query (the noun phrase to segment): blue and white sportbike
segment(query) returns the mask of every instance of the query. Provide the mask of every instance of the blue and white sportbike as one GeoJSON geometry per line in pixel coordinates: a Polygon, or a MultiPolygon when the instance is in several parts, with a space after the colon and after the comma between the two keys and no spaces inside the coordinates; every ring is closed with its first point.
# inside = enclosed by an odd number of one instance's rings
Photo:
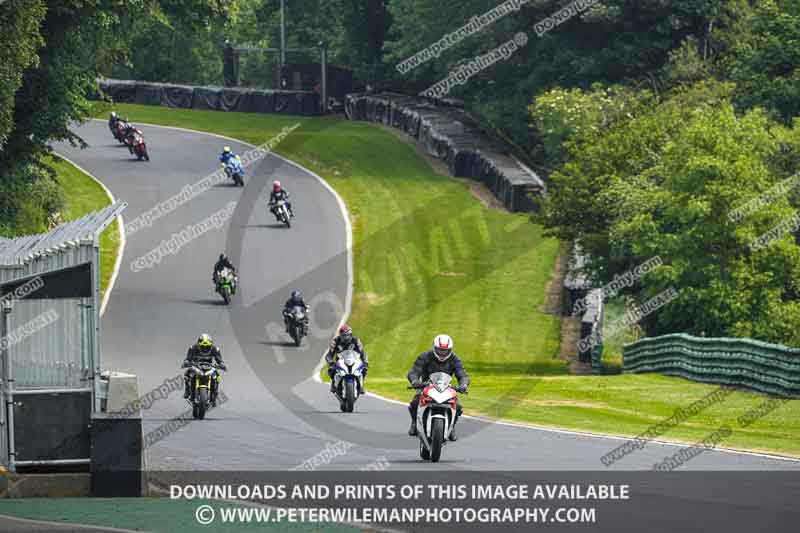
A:
{"type": "Polygon", "coordinates": [[[236,186],[244,186],[244,169],[242,165],[241,160],[238,155],[237,156],[229,157],[226,163],[222,163],[221,165],[224,169],[227,176],[233,179],[236,186]]]}
{"type": "Polygon", "coordinates": [[[334,377],[335,394],[340,402],[340,410],[347,413],[353,412],[354,406],[359,394],[359,390],[363,390],[363,370],[364,366],[360,356],[355,350],[345,350],[340,353],[336,365],[336,370],[334,377]]]}

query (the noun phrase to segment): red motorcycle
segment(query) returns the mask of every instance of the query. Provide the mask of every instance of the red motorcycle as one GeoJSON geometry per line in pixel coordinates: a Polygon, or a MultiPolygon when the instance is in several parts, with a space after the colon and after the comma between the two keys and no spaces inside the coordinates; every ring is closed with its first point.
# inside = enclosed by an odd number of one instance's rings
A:
{"type": "Polygon", "coordinates": [[[150,160],[145,141],[140,131],[137,129],[132,137],[132,153],[136,154],[138,161],[144,159],[148,162],[150,160]]]}
{"type": "Polygon", "coordinates": [[[120,143],[125,144],[125,140],[127,128],[127,123],[122,120],[118,120],[112,133],[115,139],[120,143]]]}

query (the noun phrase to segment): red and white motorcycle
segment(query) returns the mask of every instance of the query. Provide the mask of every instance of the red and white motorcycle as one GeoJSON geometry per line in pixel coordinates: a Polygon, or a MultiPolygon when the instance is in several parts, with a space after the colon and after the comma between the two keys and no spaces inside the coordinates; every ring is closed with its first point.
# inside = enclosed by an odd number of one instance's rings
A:
{"type": "Polygon", "coordinates": [[[131,149],[132,153],[136,155],[138,161],[144,160],[149,161],[150,160],[145,141],[143,136],[140,130],[136,129],[131,142],[131,149]]]}
{"type": "Polygon", "coordinates": [[[423,460],[438,462],[440,458],[442,448],[446,443],[451,432],[456,418],[458,392],[451,384],[452,378],[449,374],[441,372],[430,374],[429,383],[420,387],[410,387],[422,389],[419,401],[416,424],[418,437],[420,442],[420,455],[423,460]]]}

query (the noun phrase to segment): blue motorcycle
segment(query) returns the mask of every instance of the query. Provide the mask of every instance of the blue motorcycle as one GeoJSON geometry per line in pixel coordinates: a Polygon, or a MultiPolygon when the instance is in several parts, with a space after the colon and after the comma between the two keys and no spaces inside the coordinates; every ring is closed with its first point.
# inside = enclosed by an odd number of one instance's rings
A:
{"type": "Polygon", "coordinates": [[[239,156],[229,157],[226,163],[221,164],[224,169],[227,176],[233,179],[236,186],[244,186],[244,169],[239,156]]]}

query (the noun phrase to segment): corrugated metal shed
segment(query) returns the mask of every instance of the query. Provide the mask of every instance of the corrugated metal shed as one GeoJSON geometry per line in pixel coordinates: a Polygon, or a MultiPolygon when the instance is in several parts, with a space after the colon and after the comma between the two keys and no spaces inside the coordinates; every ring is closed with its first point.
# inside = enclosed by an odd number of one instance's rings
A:
{"type": "MultiPolygon", "coordinates": [[[[11,239],[7,238],[0,238],[0,266],[21,267],[38,257],[62,253],[69,248],[73,248],[83,244],[90,244],[97,245],[100,234],[126,207],[127,203],[122,201],[118,201],[113,204],[101,210],[91,213],[73,221],[62,224],[47,233],[24,236],[11,239]]],[[[14,278],[4,278],[2,270],[0,270],[0,281],[7,281],[14,278]]]]}
{"type": "MultiPolygon", "coordinates": [[[[126,202],[118,201],[105,208],[56,227],[47,233],[12,238],[0,237],[0,294],[4,294],[0,309],[0,400],[2,405],[23,405],[13,399],[27,396],[26,405],[33,409],[35,399],[54,394],[85,398],[91,404],[91,412],[100,411],[102,358],[100,351],[100,272],[99,245],[100,235],[127,206],[126,202]],[[39,280],[41,288],[17,294],[17,288],[39,280]]],[[[14,438],[15,430],[24,428],[29,436],[37,421],[32,419],[15,420],[12,409],[4,410],[0,411],[0,463],[8,464],[10,469],[33,461],[24,458],[30,447],[30,443],[16,451],[14,438]]],[[[46,463],[88,462],[88,458],[64,458],[56,456],[47,458],[46,463]]]]}

